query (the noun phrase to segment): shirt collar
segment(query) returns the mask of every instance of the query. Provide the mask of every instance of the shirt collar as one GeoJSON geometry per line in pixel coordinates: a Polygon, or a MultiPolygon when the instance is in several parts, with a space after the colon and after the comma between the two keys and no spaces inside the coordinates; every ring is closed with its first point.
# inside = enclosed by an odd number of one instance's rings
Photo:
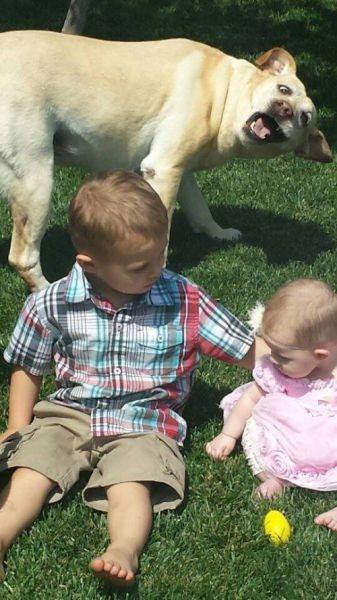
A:
{"type": "MultiPolygon", "coordinates": [[[[125,306],[121,308],[133,306],[134,304],[157,305],[174,305],[175,301],[172,286],[172,279],[174,279],[174,274],[163,268],[160,275],[148,292],[140,296],[133,301],[124,305],[125,306]]],[[[84,271],[76,261],[67,278],[65,294],[65,298],[68,303],[77,303],[82,302],[90,298],[93,291],[91,284],[85,276],[84,271]]]]}

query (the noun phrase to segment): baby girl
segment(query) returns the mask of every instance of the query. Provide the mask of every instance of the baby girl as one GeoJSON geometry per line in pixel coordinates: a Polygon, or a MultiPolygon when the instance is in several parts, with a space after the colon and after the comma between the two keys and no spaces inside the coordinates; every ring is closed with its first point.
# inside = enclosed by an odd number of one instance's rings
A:
{"type": "MultiPolygon", "coordinates": [[[[324,282],[308,279],[299,279],[282,286],[268,301],[263,314],[259,332],[271,350],[271,354],[263,357],[257,362],[253,372],[254,382],[241,386],[222,400],[221,405],[224,412],[224,424],[221,433],[206,445],[206,451],[214,459],[223,460],[231,453],[238,439],[242,436],[242,446],[253,472],[262,481],[257,490],[258,496],[269,499],[280,493],[285,486],[293,485],[320,491],[337,490],[337,295],[324,282]]],[[[337,507],[316,517],[315,523],[337,531],[337,507]]]]}

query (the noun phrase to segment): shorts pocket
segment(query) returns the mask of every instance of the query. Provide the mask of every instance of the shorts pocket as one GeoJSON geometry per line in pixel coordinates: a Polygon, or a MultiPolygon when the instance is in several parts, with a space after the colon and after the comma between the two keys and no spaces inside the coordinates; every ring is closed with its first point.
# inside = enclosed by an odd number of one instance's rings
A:
{"type": "Polygon", "coordinates": [[[163,471],[168,475],[173,476],[179,483],[183,488],[185,483],[185,466],[184,461],[178,449],[178,448],[173,449],[169,442],[158,436],[156,436],[158,447],[159,454],[161,459],[163,471]]]}
{"type": "Polygon", "coordinates": [[[4,463],[8,463],[8,459],[16,453],[21,446],[23,442],[25,442],[31,438],[36,430],[36,426],[32,425],[29,425],[12,434],[5,440],[0,444],[0,467],[4,463]]]}

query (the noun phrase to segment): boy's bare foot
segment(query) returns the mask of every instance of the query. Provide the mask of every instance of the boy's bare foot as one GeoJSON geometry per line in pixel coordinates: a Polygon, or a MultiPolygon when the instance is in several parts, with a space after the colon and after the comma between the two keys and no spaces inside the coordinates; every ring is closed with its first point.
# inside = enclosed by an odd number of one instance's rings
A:
{"type": "Polygon", "coordinates": [[[260,484],[256,490],[255,494],[258,498],[271,499],[281,493],[284,487],[283,482],[275,477],[269,477],[260,484]]]}
{"type": "Polygon", "coordinates": [[[328,511],[317,516],[314,520],[317,525],[324,526],[334,531],[337,531],[337,507],[334,508],[329,511],[328,511]]]}
{"type": "Polygon", "coordinates": [[[127,549],[114,547],[112,545],[100,556],[95,558],[91,561],[90,566],[96,575],[103,578],[120,587],[126,587],[132,585],[135,580],[135,575],[138,568],[138,558],[130,554],[127,549]]]}

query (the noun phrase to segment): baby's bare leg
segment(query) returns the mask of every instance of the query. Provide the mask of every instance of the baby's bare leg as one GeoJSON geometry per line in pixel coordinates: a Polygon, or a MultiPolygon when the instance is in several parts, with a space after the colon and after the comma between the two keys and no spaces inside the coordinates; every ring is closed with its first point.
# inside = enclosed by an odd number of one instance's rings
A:
{"type": "Polygon", "coordinates": [[[257,476],[262,482],[258,487],[255,492],[256,496],[266,499],[270,499],[280,494],[285,486],[284,482],[276,477],[265,471],[257,474],[257,476]]]}
{"type": "Polygon", "coordinates": [[[0,494],[0,580],[4,578],[3,560],[7,550],[18,534],[30,525],[38,516],[42,508],[49,493],[56,484],[51,480],[45,476],[31,469],[19,467],[14,471],[10,481],[0,494]]]}
{"type": "Polygon", "coordinates": [[[127,482],[110,486],[106,489],[108,500],[108,526],[110,538],[110,543],[106,551],[100,556],[93,559],[90,565],[96,575],[101,576],[120,586],[127,586],[133,584],[138,566],[138,558],[145,544],[151,529],[153,515],[149,484],[137,482],[127,482]]]}

